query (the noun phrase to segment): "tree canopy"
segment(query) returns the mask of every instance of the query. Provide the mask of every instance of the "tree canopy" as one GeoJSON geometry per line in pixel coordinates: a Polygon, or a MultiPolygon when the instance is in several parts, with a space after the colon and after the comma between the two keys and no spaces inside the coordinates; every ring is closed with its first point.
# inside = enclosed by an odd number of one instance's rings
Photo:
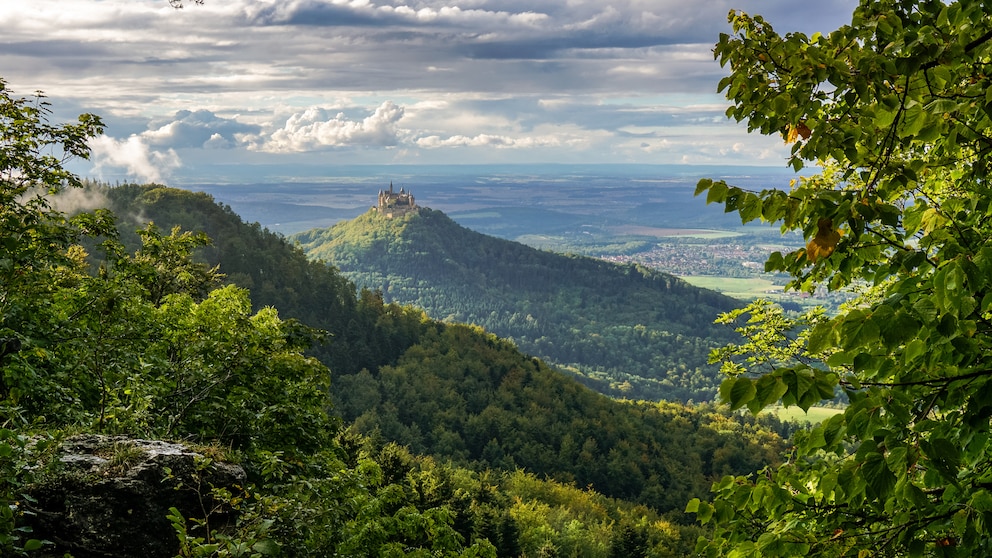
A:
{"type": "MultiPolygon", "coordinates": [[[[0,83],[0,556],[106,554],[51,530],[51,511],[76,496],[75,489],[106,482],[116,465],[83,473],[61,461],[58,447],[74,433],[112,433],[117,441],[103,448],[109,465],[128,457],[128,437],[183,440],[199,453],[192,484],[177,483],[176,489],[195,493],[203,505],[201,515],[161,509],[175,530],[176,556],[454,556],[495,558],[505,556],[667,556],[687,554],[701,528],[678,524],[645,506],[604,496],[565,475],[555,482],[514,466],[514,451],[530,462],[563,454],[624,482],[616,494],[632,494],[642,480],[655,483],[654,499],[675,506],[688,497],[683,475],[666,480],[637,478],[641,471],[692,471],[692,460],[702,460],[716,472],[749,470],[778,444],[778,438],[750,421],[703,415],[674,404],[653,410],[601,398],[479,329],[431,322],[417,309],[384,303],[380,294],[356,288],[333,269],[307,259],[282,239],[242,220],[206,196],[153,185],[114,187],[111,206],[124,215],[154,216],[158,225],[117,220],[105,209],[70,216],[59,211],[57,193],[82,184],[62,166],[67,157],[87,155],[86,140],[101,130],[99,119],[89,114],[67,124],[52,123],[43,98],[16,98],[0,83]],[[377,374],[386,399],[397,401],[382,417],[416,418],[419,412],[435,419],[422,433],[456,449],[464,442],[451,427],[464,424],[494,467],[460,468],[438,448],[438,459],[413,455],[408,449],[361,435],[331,414],[331,393],[355,387],[379,401],[378,385],[359,379],[377,374]],[[248,475],[245,486],[215,487],[200,473],[223,462],[238,462],[248,475]],[[533,409],[549,408],[564,393],[598,414],[584,421],[573,404],[569,426],[533,409]],[[680,445],[636,441],[637,431],[679,436],[680,445]],[[490,412],[469,421],[464,408],[481,403],[490,412]],[[219,526],[208,519],[234,511],[238,520],[219,526]],[[334,366],[335,375],[308,353],[315,349],[334,366]],[[327,345],[313,347],[324,335],[303,324],[327,327],[327,345]],[[538,435],[522,445],[518,425],[538,435]],[[640,416],[654,416],[651,428],[637,428],[640,416]],[[565,434],[549,453],[549,434],[565,434]],[[582,424],[597,439],[567,429],[582,424]],[[769,444],[765,451],[752,451],[755,441],[769,444]],[[512,466],[501,472],[494,463],[502,459],[512,466]]],[[[180,473],[156,479],[148,469],[141,476],[172,483],[180,473]]],[[[91,182],[74,195],[99,194],[91,182]]],[[[122,507],[114,511],[131,522],[136,514],[122,507]]],[[[398,424],[383,422],[379,437],[398,424]]],[[[688,481],[699,494],[705,483],[688,481]]]]}
{"type": "Polygon", "coordinates": [[[423,208],[418,213],[387,219],[373,210],[327,229],[315,229],[292,236],[310,257],[325,260],[362,287],[381,290],[385,300],[423,308],[431,317],[455,322],[477,324],[498,335],[512,340],[521,350],[575,374],[582,382],[607,395],[633,399],[683,401],[710,401],[715,397],[718,378],[715,368],[706,366],[708,351],[730,340],[732,333],[712,323],[713,317],[742,304],[733,298],[693,286],[676,277],[635,264],[623,265],[583,256],[557,254],[465,229],[440,211],[423,208]]]}
{"type": "Polygon", "coordinates": [[[784,190],[747,191],[721,181],[701,180],[696,192],[740,215],[743,222],[762,220],[805,233],[807,247],[768,258],[765,269],[790,273],[794,289],[864,287],[865,295],[834,317],[787,321],[764,310],[753,315],[745,348],[759,352],[741,360],[733,351],[720,353],[732,360],[721,392],[733,407],[757,411],[774,402],[807,407],[841,387],[851,402],[844,412],[797,438],[794,452],[785,464],[757,477],[728,477],[716,485],[713,504],[693,500],[688,507],[702,521],[716,523],[716,535],[698,547],[708,555],[767,556],[978,556],[992,553],[992,468],[990,434],[992,411],[992,234],[989,169],[992,142],[992,9],[988,2],[886,1],[862,0],[850,23],[828,34],[776,33],[762,17],[731,12],[732,34],[721,35],[714,56],[731,70],[718,86],[733,103],[726,114],[765,135],[780,134],[792,147],[789,162],[795,170],[816,169],[784,190]]]}

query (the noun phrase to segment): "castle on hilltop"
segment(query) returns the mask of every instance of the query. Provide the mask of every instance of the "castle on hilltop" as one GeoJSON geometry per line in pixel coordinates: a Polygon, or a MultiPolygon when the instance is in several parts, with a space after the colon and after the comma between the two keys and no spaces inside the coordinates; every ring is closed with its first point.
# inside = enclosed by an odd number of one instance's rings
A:
{"type": "Polygon", "coordinates": [[[391,219],[395,216],[399,216],[412,212],[416,212],[419,208],[416,204],[413,195],[401,188],[399,192],[394,192],[392,182],[390,182],[389,191],[380,190],[378,196],[378,204],[372,208],[387,218],[391,219]]]}

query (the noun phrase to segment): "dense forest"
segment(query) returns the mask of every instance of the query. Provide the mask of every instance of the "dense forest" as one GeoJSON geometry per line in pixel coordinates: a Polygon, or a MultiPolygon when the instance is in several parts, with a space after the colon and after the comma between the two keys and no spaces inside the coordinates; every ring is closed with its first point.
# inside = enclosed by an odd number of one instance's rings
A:
{"type": "Polygon", "coordinates": [[[726,296],[691,286],[676,277],[633,264],[620,265],[582,256],[565,256],[466,230],[439,211],[422,208],[417,212],[388,219],[373,210],[329,229],[309,231],[292,236],[310,257],[328,262],[362,287],[380,291],[385,300],[422,307],[430,316],[444,321],[476,324],[515,342],[521,350],[568,370],[594,389],[612,396],[651,400],[708,401],[715,399],[718,382],[716,368],[706,366],[709,351],[731,340],[732,330],[712,323],[717,315],[741,304],[726,296]]]}
{"type": "Polygon", "coordinates": [[[228,272],[224,280],[250,289],[256,308],[275,307],[282,318],[292,318],[326,332],[325,341],[310,351],[330,368],[334,413],[365,434],[472,468],[523,469],[559,480],[592,487],[606,495],[646,504],[660,511],[679,511],[690,494],[704,493],[711,481],[724,473],[746,473],[776,459],[780,445],[772,431],[782,428],[768,418],[763,425],[707,407],[692,409],[683,406],[614,401],[593,392],[535,359],[520,353],[514,345],[476,327],[436,322],[414,307],[384,302],[381,295],[367,289],[359,290],[333,268],[307,259],[303,252],[278,235],[248,224],[205,194],[152,185],[103,186],[91,183],[87,189],[120,215],[132,215],[169,227],[178,225],[209,234],[215,240],[198,253],[205,264],[228,272]]]}
{"type": "MultiPolygon", "coordinates": [[[[335,383],[350,373],[403,374],[414,354],[419,367],[431,351],[445,356],[449,370],[474,369],[501,384],[500,394],[514,404],[533,405],[524,390],[512,391],[516,380],[574,392],[567,404],[591,403],[612,422],[638,424],[646,429],[695,420],[701,436],[711,441],[713,467],[734,467],[720,452],[760,439],[774,455],[779,437],[733,416],[674,407],[640,407],[599,396],[479,329],[431,321],[419,310],[387,304],[304,255],[281,238],[244,222],[206,196],[157,186],[86,187],[47,152],[51,149],[84,156],[86,139],[101,131],[99,118],[83,114],[78,124],[48,125],[45,106],[0,90],[0,240],[0,554],[7,556],[100,556],[79,540],[59,538],[44,530],[42,501],[73,498],[71,487],[100,484],[111,472],[75,474],[59,459],[61,443],[79,433],[100,433],[155,440],[175,439],[205,453],[197,467],[214,468],[222,461],[237,463],[248,474],[244,486],[183,488],[210,496],[192,517],[161,509],[174,529],[176,556],[369,556],[687,556],[700,528],[675,522],[679,514],[612,497],[560,475],[557,481],[524,469],[442,455],[419,456],[379,435],[365,436],[333,414],[335,383]],[[344,374],[338,375],[311,355],[314,350],[344,374]],[[215,513],[237,520],[212,524],[215,513]],[[324,332],[303,324],[312,319],[324,332]],[[80,212],[80,203],[97,209],[80,212]]],[[[698,490],[706,475],[661,480],[655,490],[687,495],[698,490]]],[[[660,454],[680,460],[679,450],[642,453],[646,438],[618,441],[630,445],[631,458],[660,454]]],[[[127,444],[109,448],[108,461],[127,467],[127,444]]],[[[520,435],[520,447],[533,452],[540,442],[520,435]]],[[[491,437],[524,461],[498,431],[491,437]]],[[[604,448],[582,447],[605,464],[604,448]]],[[[402,393],[416,402],[431,400],[429,395],[402,393]]],[[[409,388],[433,390],[433,386],[411,381],[409,388]]],[[[131,517],[123,507],[110,512],[131,517]]],[[[632,433],[620,427],[606,434],[632,433]]]]}
{"type": "MultiPolygon", "coordinates": [[[[15,503],[35,487],[52,487],[62,473],[52,449],[70,433],[93,432],[181,440],[212,448],[246,468],[252,485],[231,498],[243,519],[233,531],[181,530],[180,541],[188,555],[382,556],[393,554],[462,556],[673,556],[688,554],[699,531],[681,513],[688,498],[701,495],[722,473],[745,474],[777,459],[783,444],[775,422],[759,423],[716,408],[616,401],[594,392],[478,327],[437,322],[416,308],[384,302],[379,293],[359,289],[331,267],[312,261],[282,237],[247,223],[205,195],[154,185],[86,185],[60,168],[41,190],[22,176],[39,177],[49,163],[24,143],[6,159],[24,167],[4,181],[2,266],[3,406],[5,430],[0,431],[0,495],[11,512],[2,519],[4,553],[74,550],[31,530],[32,510],[15,503]]],[[[27,111],[21,134],[37,133],[46,113],[27,111]]],[[[66,125],[51,144],[87,135],[89,128],[66,125]]],[[[25,111],[25,101],[4,97],[9,109],[25,111]]]]}

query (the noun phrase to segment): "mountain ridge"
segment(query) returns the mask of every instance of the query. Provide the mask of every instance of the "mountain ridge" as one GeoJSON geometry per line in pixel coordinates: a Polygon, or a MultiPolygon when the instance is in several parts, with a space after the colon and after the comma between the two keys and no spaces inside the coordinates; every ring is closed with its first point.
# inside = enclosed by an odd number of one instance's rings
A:
{"type": "Polygon", "coordinates": [[[461,226],[440,211],[422,207],[418,212],[389,219],[374,210],[326,229],[315,229],[291,236],[309,257],[332,265],[361,287],[381,290],[386,301],[419,306],[435,319],[475,324],[515,342],[522,350],[576,374],[584,383],[608,395],[638,399],[711,400],[717,392],[717,372],[707,365],[708,351],[729,341],[731,332],[712,323],[718,314],[739,306],[740,302],[712,291],[696,288],[677,277],[636,264],[619,264],[583,256],[557,254],[476,232],[461,226]]]}
{"type": "MultiPolygon", "coordinates": [[[[520,470],[580,486],[591,486],[607,496],[622,497],[680,517],[686,498],[704,496],[707,486],[724,474],[746,474],[776,460],[781,447],[780,424],[733,414],[712,405],[690,407],[674,403],[621,402],[600,395],[535,358],[522,354],[514,345],[478,327],[434,321],[416,308],[388,303],[375,291],[361,290],[323,263],[306,259],[302,251],[278,235],[241,221],[230,209],[217,204],[207,195],[157,186],[126,186],[104,189],[114,213],[155,221],[160,226],[206,231],[215,241],[200,253],[208,265],[218,265],[229,281],[251,289],[254,307],[274,306],[281,315],[327,331],[327,344],[313,347],[312,354],[330,367],[333,412],[358,432],[383,443],[397,442],[413,451],[477,469],[520,470]]],[[[129,225],[125,220],[120,223],[123,238],[129,225]]]]}

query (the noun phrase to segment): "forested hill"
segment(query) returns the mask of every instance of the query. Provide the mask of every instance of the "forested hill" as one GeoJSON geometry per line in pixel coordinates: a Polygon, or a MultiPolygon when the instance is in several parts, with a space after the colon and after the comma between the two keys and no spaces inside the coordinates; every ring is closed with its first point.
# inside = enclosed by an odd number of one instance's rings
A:
{"type": "Polygon", "coordinates": [[[117,214],[122,236],[130,238],[136,225],[150,220],[165,231],[175,225],[209,234],[214,242],[199,254],[226,275],[227,280],[250,288],[254,307],[275,306],[283,319],[294,318],[329,332],[327,343],[314,353],[331,369],[331,393],[336,413],[359,431],[407,446],[412,450],[478,469],[524,470],[649,505],[661,511],[681,510],[689,496],[704,496],[711,482],[724,474],[747,474],[776,459],[782,440],[764,425],[708,407],[700,409],[674,404],[638,404],[616,401],[598,394],[479,328],[433,321],[415,308],[385,303],[371,291],[360,292],[333,268],[311,260],[281,237],[247,223],[206,195],[157,186],[126,185],[114,188],[91,188],[107,198],[107,205],[117,214]]]}
{"type": "Polygon", "coordinates": [[[516,343],[521,349],[575,373],[588,385],[608,395],[655,400],[712,400],[717,390],[716,370],[705,364],[710,349],[728,342],[730,331],[712,323],[717,314],[738,306],[738,301],[711,291],[697,288],[673,276],[635,265],[620,265],[586,257],[555,254],[465,229],[439,211],[422,208],[419,212],[389,219],[372,210],[353,220],[339,223],[332,228],[303,232],[294,236],[309,257],[333,264],[361,287],[381,290],[385,300],[418,306],[436,319],[477,324],[516,343]]]}

